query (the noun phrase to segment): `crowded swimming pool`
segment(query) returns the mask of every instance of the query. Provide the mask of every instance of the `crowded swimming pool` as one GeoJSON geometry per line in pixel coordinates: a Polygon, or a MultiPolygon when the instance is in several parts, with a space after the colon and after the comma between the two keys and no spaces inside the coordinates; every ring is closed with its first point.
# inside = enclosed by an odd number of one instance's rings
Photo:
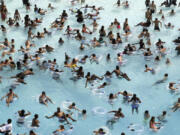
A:
{"type": "Polygon", "coordinates": [[[100,135],[104,134],[119,135],[125,133],[125,135],[149,135],[153,134],[162,135],[178,135],[180,131],[178,127],[179,123],[178,117],[179,111],[177,110],[180,106],[178,101],[179,96],[180,76],[180,70],[178,70],[180,63],[177,53],[178,41],[172,42],[179,37],[179,16],[180,8],[178,4],[169,6],[164,0],[155,1],[156,11],[152,14],[154,7],[150,3],[150,11],[146,5],[144,0],[138,0],[120,1],[121,4],[115,0],[107,0],[103,1],[99,0],[72,1],[62,0],[31,0],[27,3],[20,0],[16,1],[11,0],[1,1],[1,17],[0,48],[2,53],[0,67],[1,71],[0,98],[3,97],[0,103],[0,124],[6,123],[9,118],[13,121],[11,125],[0,126],[0,131],[4,134],[20,135],[26,133],[32,135],[70,134],[77,135],[91,134],[100,135]],[[20,16],[13,15],[17,8],[20,16]],[[12,131],[6,131],[8,127],[12,127],[12,131]],[[163,24],[156,22],[155,17],[163,24]],[[9,20],[10,17],[16,20],[9,20]],[[3,96],[9,92],[9,95],[3,96]],[[160,6],[162,2],[164,5],[160,6]]]}

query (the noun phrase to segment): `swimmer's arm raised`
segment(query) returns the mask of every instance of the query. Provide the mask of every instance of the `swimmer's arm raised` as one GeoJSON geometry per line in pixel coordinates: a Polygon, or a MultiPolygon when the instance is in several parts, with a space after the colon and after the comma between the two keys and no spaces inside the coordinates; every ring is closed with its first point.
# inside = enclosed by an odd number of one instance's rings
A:
{"type": "Polygon", "coordinates": [[[26,114],[24,115],[27,116],[31,115],[31,113],[29,112],[26,114]]]}
{"type": "Polygon", "coordinates": [[[115,111],[110,111],[107,113],[116,113],[118,111],[113,110],[115,111]]]}

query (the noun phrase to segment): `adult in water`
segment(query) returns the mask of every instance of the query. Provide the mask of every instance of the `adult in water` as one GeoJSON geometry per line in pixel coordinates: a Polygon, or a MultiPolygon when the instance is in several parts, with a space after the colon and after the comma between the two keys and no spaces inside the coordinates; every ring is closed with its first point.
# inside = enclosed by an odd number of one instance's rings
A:
{"type": "Polygon", "coordinates": [[[6,95],[1,98],[2,101],[5,97],[7,97],[6,99],[6,103],[8,107],[9,105],[9,104],[13,102],[13,100],[16,96],[17,99],[19,97],[14,93],[12,89],[9,89],[9,91],[6,95]]]}
{"type": "Polygon", "coordinates": [[[120,108],[117,110],[110,111],[107,113],[114,113],[114,117],[115,119],[124,118],[125,117],[123,113],[122,114],[122,109],[120,108]]]}
{"type": "Polygon", "coordinates": [[[149,124],[149,128],[150,128],[155,131],[157,131],[161,128],[156,126],[158,124],[160,124],[160,122],[155,122],[155,118],[156,117],[152,116],[150,121],[149,124]]]}
{"type": "Polygon", "coordinates": [[[178,98],[178,100],[174,105],[172,108],[173,113],[174,112],[177,111],[180,107],[180,98],[178,98]]]}
{"type": "Polygon", "coordinates": [[[117,121],[118,120],[121,118],[124,118],[125,117],[123,113],[122,114],[122,110],[120,107],[118,110],[114,110],[107,112],[109,113],[113,113],[114,116],[106,122],[106,125],[110,127],[111,128],[113,128],[113,123],[114,125],[117,121]]]}
{"type": "Polygon", "coordinates": [[[43,91],[41,95],[39,97],[39,103],[43,104],[47,106],[48,106],[48,102],[49,102],[53,103],[51,99],[47,96],[46,95],[45,91],[43,91]]]}
{"type": "Polygon", "coordinates": [[[168,75],[169,74],[165,73],[163,79],[159,80],[154,83],[154,85],[163,83],[168,79],[168,75]]]}
{"type": "Polygon", "coordinates": [[[39,126],[40,122],[38,119],[39,118],[38,114],[35,114],[33,119],[32,120],[31,126],[34,127],[39,127],[40,125],[39,126]]]}
{"type": "Polygon", "coordinates": [[[55,111],[54,114],[50,116],[44,116],[48,119],[53,118],[53,117],[57,117],[58,118],[60,122],[64,122],[65,121],[69,124],[71,124],[68,120],[65,113],[62,111],[61,110],[58,106],[56,113],[55,111]]]}
{"type": "Polygon", "coordinates": [[[68,106],[69,111],[70,110],[74,109],[75,110],[79,111],[81,110],[77,108],[75,103],[73,102],[72,104],[68,106]]]}
{"type": "Polygon", "coordinates": [[[25,113],[25,110],[21,110],[19,111],[18,112],[18,118],[17,123],[20,124],[24,124],[25,120],[26,117],[32,114],[29,112],[25,113]]]}
{"type": "Polygon", "coordinates": [[[103,128],[99,128],[99,129],[92,132],[96,135],[102,135],[106,134],[106,133],[103,128]]]}
{"type": "Polygon", "coordinates": [[[123,97],[123,102],[127,102],[130,98],[130,96],[134,96],[130,93],[129,94],[126,90],[122,92],[118,92],[119,95],[120,93],[123,97]]]}
{"type": "Polygon", "coordinates": [[[11,135],[12,133],[12,121],[13,120],[9,119],[7,120],[7,124],[4,124],[0,125],[0,133],[5,134],[11,135]]]}
{"type": "Polygon", "coordinates": [[[147,63],[145,66],[145,68],[144,72],[148,72],[149,71],[153,74],[155,74],[155,70],[152,68],[148,67],[147,63]]]}
{"type": "Polygon", "coordinates": [[[135,109],[138,114],[139,103],[141,103],[141,100],[135,95],[137,94],[133,94],[133,97],[127,102],[132,102],[132,106],[131,104],[132,108],[132,115],[134,112],[135,109]]]}

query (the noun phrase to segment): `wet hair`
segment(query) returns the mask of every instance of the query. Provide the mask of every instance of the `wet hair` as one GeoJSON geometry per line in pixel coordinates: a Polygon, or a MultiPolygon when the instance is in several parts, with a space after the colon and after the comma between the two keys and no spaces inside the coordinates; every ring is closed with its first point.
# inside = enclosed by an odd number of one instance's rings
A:
{"type": "Polygon", "coordinates": [[[110,54],[108,53],[106,58],[109,59],[110,59],[110,54]]]}
{"type": "Polygon", "coordinates": [[[147,110],[145,110],[144,114],[149,114],[149,111],[147,110]]]}
{"type": "Polygon", "coordinates": [[[35,114],[34,117],[36,119],[39,117],[38,114],[35,114]]]}
{"type": "Polygon", "coordinates": [[[165,111],[163,111],[163,115],[166,115],[167,112],[165,111]]]}
{"type": "Polygon", "coordinates": [[[13,121],[10,119],[8,119],[7,122],[9,124],[13,121]]]}
{"type": "Polygon", "coordinates": [[[60,128],[63,129],[64,129],[64,125],[60,125],[60,128]]]}
{"type": "Polygon", "coordinates": [[[109,99],[113,99],[113,93],[110,93],[109,95],[109,99]]]}
{"type": "Polygon", "coordinates": [[[153,116],[152,115],[150,122],[154,122],[155,121],[155,117],[153,116]]]}
{"type": "Polygon", "coordinates": [[[123,91],[123,95],[128,95],[127,91],[123,91]]]}
{"type": "Polygon", "coordinates": [[[121,112],[122,110],[122,108],[118,108],[118,112],[121,112]]]}
{"type": "Polygon", "coordinates": [[[72,105],[73,106],[77,105],[73,102],[72,105]]]}
{"type": "Polygon", "coordinates": [[[100,129],[97,131],[102,132],[104,131],[103,128],[98,128],[100,129]]]}
{"type": "Polygon", "coordinates": [[[45,95],[46,94],[45,91],[41,91],[43,92],[41,93],[45,95]]]}
{"type": "Polygon", "coordinates": [[[106,71],[105,75],[110,76],[111,75],[110,71],[106,71]]]}
{"type": "Polygon", "coordinates": [[[105,82],[102,84],[106,86],[108,84],[105,82]]]}
{"type": "Polygon", "coordinates": [[[84,108],[82,111],[82,114],[86,114],[87,112],[84,108]]]}
{"type": "Polygon", "coordinates": [[[34,133],[33,129],[32,131],[31,129],[29,133],[31,134],[34,133]]]}

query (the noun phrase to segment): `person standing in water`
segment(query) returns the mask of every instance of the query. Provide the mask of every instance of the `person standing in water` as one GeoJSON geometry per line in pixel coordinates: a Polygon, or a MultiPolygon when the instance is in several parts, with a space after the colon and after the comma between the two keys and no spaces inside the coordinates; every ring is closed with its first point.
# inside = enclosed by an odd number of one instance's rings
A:
{"type": "Polygon", "coordinates": [[[154,30],[160,31],[159,24],[160,24],[162,28],[162,22],[160,21],[156,18],[155,19],[153,22],[154,26],[154,30]]]}
{"type": "Polygon", "coordinates": [[[132,108],[132,115],[134,112],[135,109],[138,114],[139,103],[140,105],[141,101],[136,95],[137,94],[133,94],[133,97],[127,102],[132,102],[132,106],[131,104],[132,108]]]}
{"type": "Polygon", "coordinates": [[[9,106],[9,104],[13,102],[14,97],[18,98],[18,96],[14,93],[12,89],[9,89],[9,91],[6,95],[1,98],[2,101],[5,97],[7,97],[6,102],[7,106],[9,106]]]}

